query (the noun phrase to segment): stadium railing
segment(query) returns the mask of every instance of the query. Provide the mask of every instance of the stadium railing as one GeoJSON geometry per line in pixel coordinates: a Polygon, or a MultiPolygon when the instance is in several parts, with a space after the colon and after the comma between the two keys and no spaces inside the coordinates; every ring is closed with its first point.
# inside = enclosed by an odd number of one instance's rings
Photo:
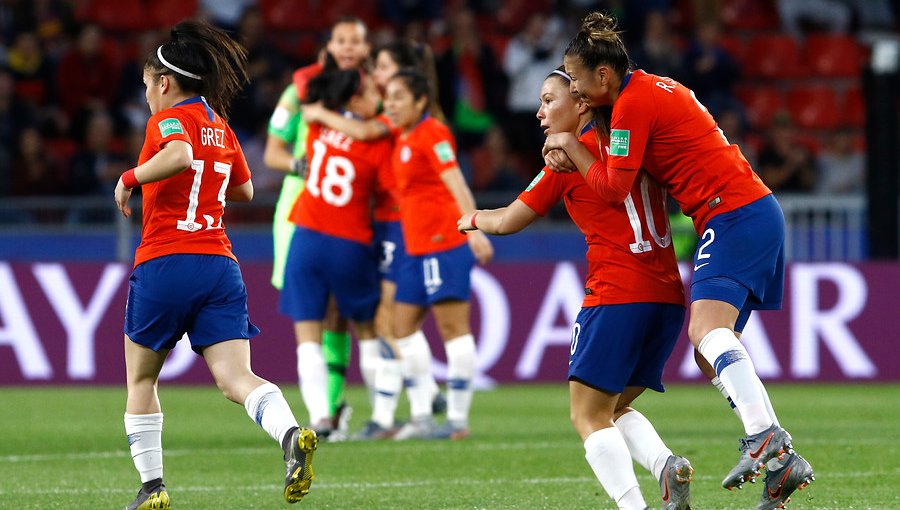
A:
{"type": "MultiPolygon", "coordinates": [[[[0,240],[15,242],[16,236],[52,235],[85,236],[102,234],[115,237],[115,258],[127,262],[133,255],[133,238],[140,233],[140,200],[132,200],[133,215],[131,219],[125,219],[119,214],[111,197],[93,197],[51,197],[27,198],[5,197],[0,203],[0,240]]],[[[789,261],[860,261],[866,259],[868,238],[865,196],[832,196],[780,194],[777,197],[784,211],[786,222],[786,256],[789,261]]],[[[235,232],[265,232],[270,226],[271,216],[277,197],[274,192],[258,193],[251,204],[230,203],[226,215],[229,230],[235,232]]],[[[506,206],[517,195],[501,192],[477,194],[476,201],[482,209],[506,206]]],[[[573,236],[579,235],[566,219],[565,210],[561,207],[549,215],[551,221],[541,227],[572,231],[573,236]]],[[[0,252],[0,259],[6,258],[0,252]]]]}

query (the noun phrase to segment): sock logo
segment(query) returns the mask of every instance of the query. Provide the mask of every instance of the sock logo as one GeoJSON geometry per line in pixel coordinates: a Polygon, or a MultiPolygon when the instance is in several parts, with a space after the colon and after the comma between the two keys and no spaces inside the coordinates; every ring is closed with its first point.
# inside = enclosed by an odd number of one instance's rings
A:
{"type": "Polygon", "coordinates": [[[127,438],[129,446],[133,445],[135,443],[140,440],[140,434],[138,433],[127,434],[127,438]]]}
{"type": "Polygon", "coordinates": [[[730,365],[745,359],[748,357],[745,351],[735,349],[734,350],[730,350],[723,353],[717,357],[714,363],[714,368],[718,377],[721,373],[721,372],[730,365]]]}
{"type": "Polygon", "coordinates": [[[267,398],[262,400],[259,404],[255,414],[255,422],[260,426],[262,426],[262,419],[264,411],[267,406],[269,402],[267,398]]]}

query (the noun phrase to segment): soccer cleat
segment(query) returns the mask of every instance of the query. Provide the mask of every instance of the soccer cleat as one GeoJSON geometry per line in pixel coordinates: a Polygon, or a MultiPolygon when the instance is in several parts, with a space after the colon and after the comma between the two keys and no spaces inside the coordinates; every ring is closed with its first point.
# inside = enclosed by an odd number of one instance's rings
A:
{"type": "Polygon", "coordinates": [[[793,453],[791,436],[787,431],[774,424],[772,426],[761,432],[740,440],[741,444],[739,449],[742,453],[737,465],[731,470],[722,482],[723,487],[731,491],[734,487],[741,488],[743,483],[749,481],[755,484],[755,478],[761,475],[760,470],[770,459],[777,457],[780,461],[786,453],[793,453]]]}
{"type": "Polygon", "coordinates": [[[447,409],[447,401],[445,395],[439,391],[435,395],[432,402],[432,411],[433,415],[441,415],[446,413],[447,409]]]}
{"type": "Polygon", "coordinates": [[[299,502],[309,491],[314,475],[311,462],[313,454],[317,447],[318,437],[313,429],[303,428],[297,428],[291,434],[290,441],[285,456],[286,471],[284,495],[285,500],[289,503],[299,502]]]}
{"type": "Polygon", "coordinates": [[[377,423],[369,419],[365,424],[363,429],[355,435],[353,437],[354,440],[366,441],[371,440],[378,440],[389,439],[393,437],[398,430],[394,428],[388,429],[384,428],[377,423]]]}
{"type": "Polygon", "coordinates": [[[791,494],[796,490],[801,490],[815,480],[814,474],[810,464],[797,453],[787,456],[781,468],[774,470],[767,470],[762,494],[756,508],[758,510],[769,510],[783,508],[790,500],[791,494]]]}
{"type": "Polygon", "coordinates": [[[439,439],[460,440],[465,439],[469,436],[470,432],[468,427],[464,425],[454,424],[448,420],[441,426],[434,428],[429,436],[430,439],[439,439]]]}
{"type": "Polygon", "coordinates": [[[134,501],[123,510],[166,510],[170,509],[170,500],[164,484],[161,484],[159,487],[151,491],[147,491],[142,487],[134,501]]]}
{"type": "Polygon", "coordinates": [[[429,439],[436,427],[432,416],[424,418],[413,419],[405,424],[394,434],[393,439],[398,441],[412,439],[429,439]]]}
{"type": "Polygon", "coordinates": [[[693,469],[690,463],[686,458],[674,455],[670,455],[660,476],[659,480],[663,510],[690,510],[690,484],[692,480],[693,469]]]}

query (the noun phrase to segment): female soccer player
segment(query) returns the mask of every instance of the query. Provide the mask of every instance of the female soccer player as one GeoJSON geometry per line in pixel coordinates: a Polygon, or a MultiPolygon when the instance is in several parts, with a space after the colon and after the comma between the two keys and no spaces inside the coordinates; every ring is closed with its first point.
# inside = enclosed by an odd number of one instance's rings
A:
{"type": "Polygon", "coordinates": [[[135,186],[143,187],[143,215],[142,240],[136,252],[126,308],[124,343],[128,391],[124,421],[133,459],[143,485],[128,509],[169,509],[169,499],[163,480],[161,436],[163,417],[157,393],[158,376],[168,353],[186,333],[194,350],[204,358],[214,379],[228,400],[243,404],[249,416],[283,447],[286,470],[284,497],[291,504],[307,495],[314,474],[310,462],[318,440],[313,430],[299,427],[279,388],[254,374],[250,367],[249,339],[260,333],[248,318],[246,286],[224,230],[223,215],[226,200],[249,201],[254,193],[249,170],[238,141],[222,115],[247,79],[245,50],[223,32],[204,23],[185,21],[172,28],[170,40],[160,46],[144,65],[143,79],[151,113],[138,166],[125,172],[116,185],[115,200],[124,217],[132,213],[127,203],[135,186]]]}
{"type": "MultiPolygon", "coordinates": [[[[318,124],[311,124],[307,142],[309,166],[306,188],[294,205],[290,218],[297,226],[289,250],[280,305],[281,311],[293,319],[297,342],[301,392],[314,429],[329,427],[331,415],[326,386],[326,362],[322,355],[321,336],[329,295],[334,295],[340,315],[353,322],[355,333],[361,342],[375,342],[373,319],[379,295],[375,254],[372,248],[372,224],[370,205],[379,179],[380,167],[389,164],[391,145],[387,139],[375,142],[361,142],[318,124]]],[[[327,107],[363,118],[373,118],[381,98],[371,78],[357,70],[323,71],[309,83],[307,97],[308,101],[321,101],[327,107]]],[[[399,386],[400,378],[398,366],[396,377],[399,386]]]]}
{"type": "MultiPolygon", "coordinates": [[[[663,185],[693,221],[700,240],[695,254],[688,333],[693,345],[714,370],[742,420],[747,437],[741,441],[741,458],[721,484],[730,490],[760,475],[759,469],[771,459],[792,453],[792,437],[779,425],[764,388],[747,353],[738,338],[753,310],[780,309],[783,291],[784,217],[770,190],[758,178],[736,145],[730,145],[705,107],[695,99],[694,93],[672,79],[630,70],[628,54],[615,28],[615,20],[599,12],[586,17],[579,32],[566,49],[564,64],[572,79],[572,91],[585,97],[592,106],[612,105],[610,157],[604,166],[572,136],[561,132],[548,138],[544,148],[545,160],[553,170],[574,165],[603,200],[622,203],[642,168],[663,185]]],[[[794,490],[803,486],[814,476],[810,465],[798,455],[791,455],[780,468],[776,463],[769,465],[760,507],[771,508],[784,503],[794,490]]]]}
{"type": "MultiPolygon", "coordinates": [[[[270,119],[264,157],[268,167],[285,173],[273,220],[273,247],[274,251],[272,285],[280,291],[283,285],[284,267],[295,226],[288,218],[297,198],[303,190],[307,165],[306,146],[308,123],[300,111],[301,100],[305,95],[308,82],[326,67],[325,63],[331,58],[330,66],[342,69],[358,69],[364,65],[369,56],[370,46],[367,40],[367,26],[358,18],[347,16],[337,20],[332,27],[321,61],[298,69],[293,74],[291,82],[282,93],[270,119]]],[[[345,319],[340,319],[332,303],[328,313],[322,343],[324,356],[328,366],[328,387],[330,407],[337,432],[332,438],[346,433],[351,410],[344,401],[345,376],[350,357],[350,337],[345,319]]],[[[378,342],[360,344],[360,366],[378,362],[378,342]]]]}
{"type": "MultiPolygon", "coordinates": [[[[407,256],[401,230],[399,206],[394,195],[393,171],[387,166],[384,182],[387,187],[376,194],[374,217],[375,248],[380,251],[381,295],[375,319],[376,333],[395,350],[390,357],[381,359],[378,364],[366,367],[361,356],[361,368],[365,377],[374,377],[375,382],[369,387],[381,386],[379,393],[371,395],[374,408],[384,406],[395,409],[396,403],[390,403],[390,399],[398,397],[397,393],[380,384],[378,374],[390,378],[396,364],[400,364],[408,392],[417,392],[419,385],[427,386],[432,396],[432,409],[436,414],[446,409],[446,402],[440,393],[431,370],[433,356],[426,337],[421,330],[398,341],[393,329],[394,298],[396,291],[397,269],[403,265],[403,258],[407,256]],[[401,360],[394,358],[398,352],[401,360]],[[376,404],[375,399],[384,402],[376,404]]],[[[375,65],[371,75],[383,95],[388,82],[401,68],[421,69],[434,87],[436,83],[433,60],[429,47],[398,41],[379,48],[375,53],[375,65]]],[[[369,120],[348,118],[315,103],[302,106],[304,117],[310,122],[319,122],[345,133],[358,140],[373,140],[399,134],[385,114],[369,120]]],[[[389,437],[393,431],[393,416],[375,409],[372,418],[356,438],[361,439],[376,439],[389,437]]],[[[432,88],[431,100],[428,108],[429,114],[443,122],[444,118],[432,88]]]]}
{"type": "Polygon", "coordinates": [[[431,88],[426,76],[416,70],[401,70],[388,81],[384,103],[386,114],[399,131],[394,141],[392,160],[406,251],[410,255],[398,269],[396,300],[394,312],[394,331],[401,342],[420,331],[426,312],[432,310],[447,353],[448,367],[448,395],[447,422],[440,428],[435,427],[432,415],[430,388],[422,383],[409,390],[412,419],[395,435],[396,439],[429,437],[460,439],[468,436],[468,414],[472,398],[476,348],[469,324],[470,271],[475,261],[485,265],[493,256],[491,242],[482,234],[465,237],[456,232],[455,222],[459,215],[474,211],[474,200],[456,161],[454,140],[447,126],[427,114],[431,88]]]}
{"type": "MultiPolygon", "coordinates": [[[[611,204],[598,197],[579,174],[541,171],[519,197],[507,207],[463,215],[456,224],[460,232],[479,230],[491,234],[510,234],[523,230],[562,198],[573,220],[586,237],[588,268],[584,303],[574,326],[568,374],[573,424],[583,440],[588,463],[618,508],[646,508],[633,468],[632,457],[659,479],[664,509],[690,509],[689,485],[692,471],[690,463],[667,448],[649,421],[629,405],[648,387],[663,392],[661,378],[664,366],[676,343],[684,318],[684,294],[668,228],[665,193],[646,173],[636,179],[624,203],[611,204]]],[[[609,140],[601,127],[594,127],[594,112],[581,100],[570,94],[568,74],[557,68],[543,82],[537,116],[546,134],[565,132],[580,135],[581,143],[602,161],[599,139],[609,140]]],[[[607,119],[600,119],[600,125],[608,126],[607,119]]]]}

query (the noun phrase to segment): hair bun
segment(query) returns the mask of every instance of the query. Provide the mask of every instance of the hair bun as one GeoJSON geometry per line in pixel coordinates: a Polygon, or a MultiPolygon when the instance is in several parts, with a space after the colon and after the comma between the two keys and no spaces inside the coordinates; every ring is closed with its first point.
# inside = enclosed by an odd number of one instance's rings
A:
{"type": "Polygon", "coordinates": [[[591,41],[618,42],[620,31],[617,30],[617,21],[611,16],[601,12],[592,12],[583,19],[581,30],[591,41]]]}

